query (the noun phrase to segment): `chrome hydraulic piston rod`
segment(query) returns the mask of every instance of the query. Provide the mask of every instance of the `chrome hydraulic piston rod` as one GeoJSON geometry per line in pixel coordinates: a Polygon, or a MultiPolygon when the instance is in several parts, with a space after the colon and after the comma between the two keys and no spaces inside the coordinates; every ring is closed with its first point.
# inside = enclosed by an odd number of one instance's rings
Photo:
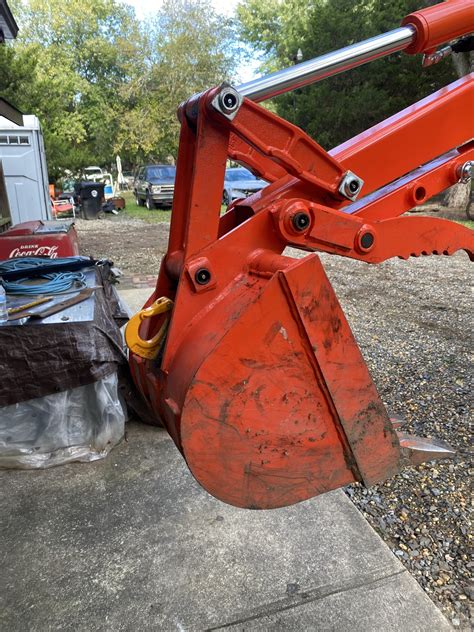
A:
{"type": "Polygon", "coordinates": [[[408,48],[416,38],[416,30],[413,26],[408,25],[343,48],[296,65],[253,80],[236,87],[240,94],[256,102],[264,101],[278,95],[307,85],[356,67],[398,51],[408,48]]]}

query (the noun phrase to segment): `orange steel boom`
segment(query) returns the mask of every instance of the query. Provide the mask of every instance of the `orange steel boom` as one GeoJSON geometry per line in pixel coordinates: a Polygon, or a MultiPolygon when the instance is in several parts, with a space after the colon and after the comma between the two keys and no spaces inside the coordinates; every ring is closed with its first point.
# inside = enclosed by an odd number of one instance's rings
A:
{"type": "Polygon", "coordinates": [[[449,255],[463,248],[473,258],[474,233],[461,225],[427,217],[401,217],[404,212],[455,183],[468,180],[474,159],[473,124],[474,76],[468,75],[327,153],[298,128],[259,106],[257,101],[398,50],[431,54],[438,45],[474,31],[474,11],[470,0],[451,0],[407,16],[398,30],[309,62],[301,71],[289,69],[236,88],[225,84],[193,97],[179,107],[181,134],[168,250],[162,264],[156,288],[143,310],[130,321],[126,334],[133,377],[156,423],[165,425],[196,479],[215,497],[239,507],[270,508],[288,505],[358,480],[369,485],[395,474],[403,464],[450,456],[450,447],[435,440],[412,437],[397,432],[398,422],[389,418],[335,294],[316,252],[326,252],[371,263],[426,254],[449,255]],[[230,156],[272,183],[249,198],[235,201],[221,218],[220,211],[226,161],[230,156]],[[309,252],[303,259],[293,259],[282,254],[288,244],[309,252]]]}

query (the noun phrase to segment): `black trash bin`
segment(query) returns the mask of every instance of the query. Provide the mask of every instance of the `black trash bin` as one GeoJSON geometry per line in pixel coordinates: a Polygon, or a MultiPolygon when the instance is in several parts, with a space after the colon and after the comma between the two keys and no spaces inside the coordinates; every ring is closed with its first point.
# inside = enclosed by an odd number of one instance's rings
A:
{"type": "Polygon", "coordinates": [[[104,198],[104,190],[105,184],[103,183],[87,182],[80,182],[75,184],[75,193],[80,197],[81,215],[84,219],[97,219],[98,215],[99,215],[104,198]]]}

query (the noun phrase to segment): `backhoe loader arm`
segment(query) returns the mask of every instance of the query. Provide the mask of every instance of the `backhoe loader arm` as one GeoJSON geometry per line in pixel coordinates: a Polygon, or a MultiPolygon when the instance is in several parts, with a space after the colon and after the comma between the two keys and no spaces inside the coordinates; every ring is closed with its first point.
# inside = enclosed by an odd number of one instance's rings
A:
{"type": "Polygon", "coordinates": [[[156,289],[143,310],[131,319],[126,331],[132,375],[153,417],[169,431],[197,480],[217,498],[240,507],[263,508],[282,507],[356,481],[369,485],[395,474],[402,465],[452,455],[449,445],[396,432],[400,424],[388,416],[357,344],[316,252],[322,251],[372,263],[429,254],[451,254],[463,248],[473,258],[473,233],[462,225],[427,217],[402,217],[406,211],[448,187],[470,177],[474,155],[472,113],[474,78],[470,74],[327,153],[301,130],[259,106],[257,102],[397,51],[433,55],[437,46],[474,31],[474,16],[470,0],[450,0],[406,17],[399,29],[235,88],[226,84],[195,96],[180,106],[181,135],[168,251],[162,263],[156,289]],[[234,203],[222,217],[220,212],[226,161],[230,156],[270,182],[262,191],[234,203]],[[309,252],[303,259],[294,259],[283,255],[288,244],[309,252]]]}

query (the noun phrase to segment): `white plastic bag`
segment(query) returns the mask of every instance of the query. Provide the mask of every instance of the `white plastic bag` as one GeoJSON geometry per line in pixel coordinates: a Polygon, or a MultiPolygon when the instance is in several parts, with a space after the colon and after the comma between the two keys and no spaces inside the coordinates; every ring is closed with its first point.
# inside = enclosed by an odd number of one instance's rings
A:
{"type": "Polygon", "coordinates": [[[14,468],[27,469],[46,468],[74,461],[91,461],[104,458],[108,453],[123,437],[126,418],[126,407],[119,394],[117,372],[94,383],[12,405],[0,408],[0,468],[14,468]]]}

